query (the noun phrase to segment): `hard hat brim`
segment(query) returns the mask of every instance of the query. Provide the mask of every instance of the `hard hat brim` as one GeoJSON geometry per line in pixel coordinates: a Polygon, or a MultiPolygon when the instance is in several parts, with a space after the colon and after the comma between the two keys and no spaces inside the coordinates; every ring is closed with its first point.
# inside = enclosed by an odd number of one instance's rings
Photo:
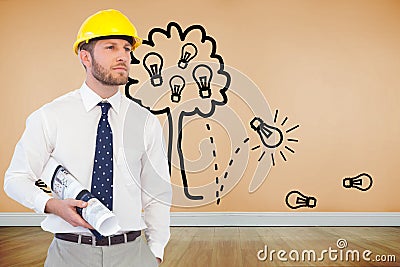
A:
{"type": "Polygon", "coordinates": [[[107,36],[102,36],[94,37],[89,39],[81,40],[83,41],[78,40],[74,43],[73,47],[75,54],[78,54],[79,48],[82,43],[87,43],[94,40],[114,39],[122,39],[126,40],[132,44],[132,51],[133,51],[142,44],[142,40],[141,38],[136,36],[118,35],[111,35],[107,36]],[[130,39],[127,38],[131,38],[132,42],[128,40],[130,39]]]}

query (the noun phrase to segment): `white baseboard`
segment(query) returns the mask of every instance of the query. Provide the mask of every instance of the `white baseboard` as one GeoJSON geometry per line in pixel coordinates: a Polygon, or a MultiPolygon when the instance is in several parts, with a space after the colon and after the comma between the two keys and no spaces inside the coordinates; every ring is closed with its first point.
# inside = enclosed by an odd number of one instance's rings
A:
{"type": "MultiPolygon", "coordinates": [[[[400,212],[171,212],[171,226],[400,226],[400,212]]],[[[25,212],[20,213],[15,212],[13,213],[0,213],[0,226],[40,226],[40,222],[45,218],[45,215],[25,212]]]]}
{"type": "Polygon", "coordinates": [[[175,226],[400,226],[400,212],[205,212],[201,213],[183,212],[171,214],[171,224],[175,226]]]}
{"type": "Polygon", "coordinates": [[[26,212],[11,212],[9,213],[0,213],[0,226],[40,226],[41,221],[43,221],[46,215],[34,213],[26,212]]]}

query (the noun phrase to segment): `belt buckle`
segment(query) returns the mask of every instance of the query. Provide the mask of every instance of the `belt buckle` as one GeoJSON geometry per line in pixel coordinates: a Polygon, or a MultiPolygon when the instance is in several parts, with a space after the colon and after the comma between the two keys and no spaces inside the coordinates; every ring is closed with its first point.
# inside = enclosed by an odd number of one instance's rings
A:
{"type": "Polygon", "coordinates": [[[113,245],[111,243],[111,236],[107,236],[108,242],[108,246],[109,246],[113,245]]]}
{"type": "Polygon", "coordinates": [[[78,240],[77,243],[80,244],[81,244],[82,239],[82,235],[79,234],[78,236],[78,240]]]}

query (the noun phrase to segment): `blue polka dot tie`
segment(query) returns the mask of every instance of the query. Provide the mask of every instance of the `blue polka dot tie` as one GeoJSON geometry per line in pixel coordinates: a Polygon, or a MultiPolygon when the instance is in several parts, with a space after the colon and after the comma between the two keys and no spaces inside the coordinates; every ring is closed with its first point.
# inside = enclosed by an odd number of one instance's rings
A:
{"type": "Polygon", "coordinates": [[[94,162],[92,177],[91,193],[99,200],[108,208],[112,211],[113,195],[113,152],[112,131],[110,125],[108,121],[108,111],[111,107],[110,103],[102,103],[102,102],[97,105],[101,107],[102,114],[98,124],[94,162]]]}

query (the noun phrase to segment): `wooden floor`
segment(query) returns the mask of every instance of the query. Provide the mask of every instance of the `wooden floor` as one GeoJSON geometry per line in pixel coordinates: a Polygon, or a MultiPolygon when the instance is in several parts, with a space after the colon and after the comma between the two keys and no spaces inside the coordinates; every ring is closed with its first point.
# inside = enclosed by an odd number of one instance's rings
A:
{"type": "MultiPolygon", "coordinates": [[[[171,238],[165,252],[164,262],[159,266],[166,267],[220,267],[241,266],[246,267],[271,266],[400,266],[400,227],[172,227],[171,232],[171,238]],[[268,245],[268,259],[261,261],[257,258],[257,252],[265,248],[268,245]],[[278,251],[282,250],[286,251],[286,255],[281,254],[281,258],[287,258],[286,262],[280,261],[276,252],[272,254],[272,261],[269,257],[272,250],[278,251]],[[368,263],[362,259],[362,255],[365,250],[370,250],[373,254],[367,255],[372,260],[368,263]],[[339,252],[332,251],[331,257],[338,256],[337,260],[330,260],[328,253],[321,255],[322,250],[328,250],[330,248],[339,252]],[[339,249],[337,243],[338,239],[346,239],[347,247],[339,249]],[[357,249],[360,254],[360,262],[352,261],[352,254],[357,249]],[[314,250],[316,254],[316,260],[308,259],[309,250],[314,250]],[[378,254],[381,260],[386,258],[387,262],[379,262],[375,260],[378,254]],[[292,260],[296,257],[296,250],[299,255],[299,261],[292,260]],[[340,251],[342,250],[343,260],[340,260],[340,251]],[[303,253],[306,261],[301,260],[303,253]],[[346,253],[350,259],[346,262],[346,253]]],[[[0,266],[43,266],[49,244],[53,238],[51,234],[43,231],[38,227],[0,227],[0,266]]],[[[259,255],[264,258],[264,252],[259,255]]]]}

